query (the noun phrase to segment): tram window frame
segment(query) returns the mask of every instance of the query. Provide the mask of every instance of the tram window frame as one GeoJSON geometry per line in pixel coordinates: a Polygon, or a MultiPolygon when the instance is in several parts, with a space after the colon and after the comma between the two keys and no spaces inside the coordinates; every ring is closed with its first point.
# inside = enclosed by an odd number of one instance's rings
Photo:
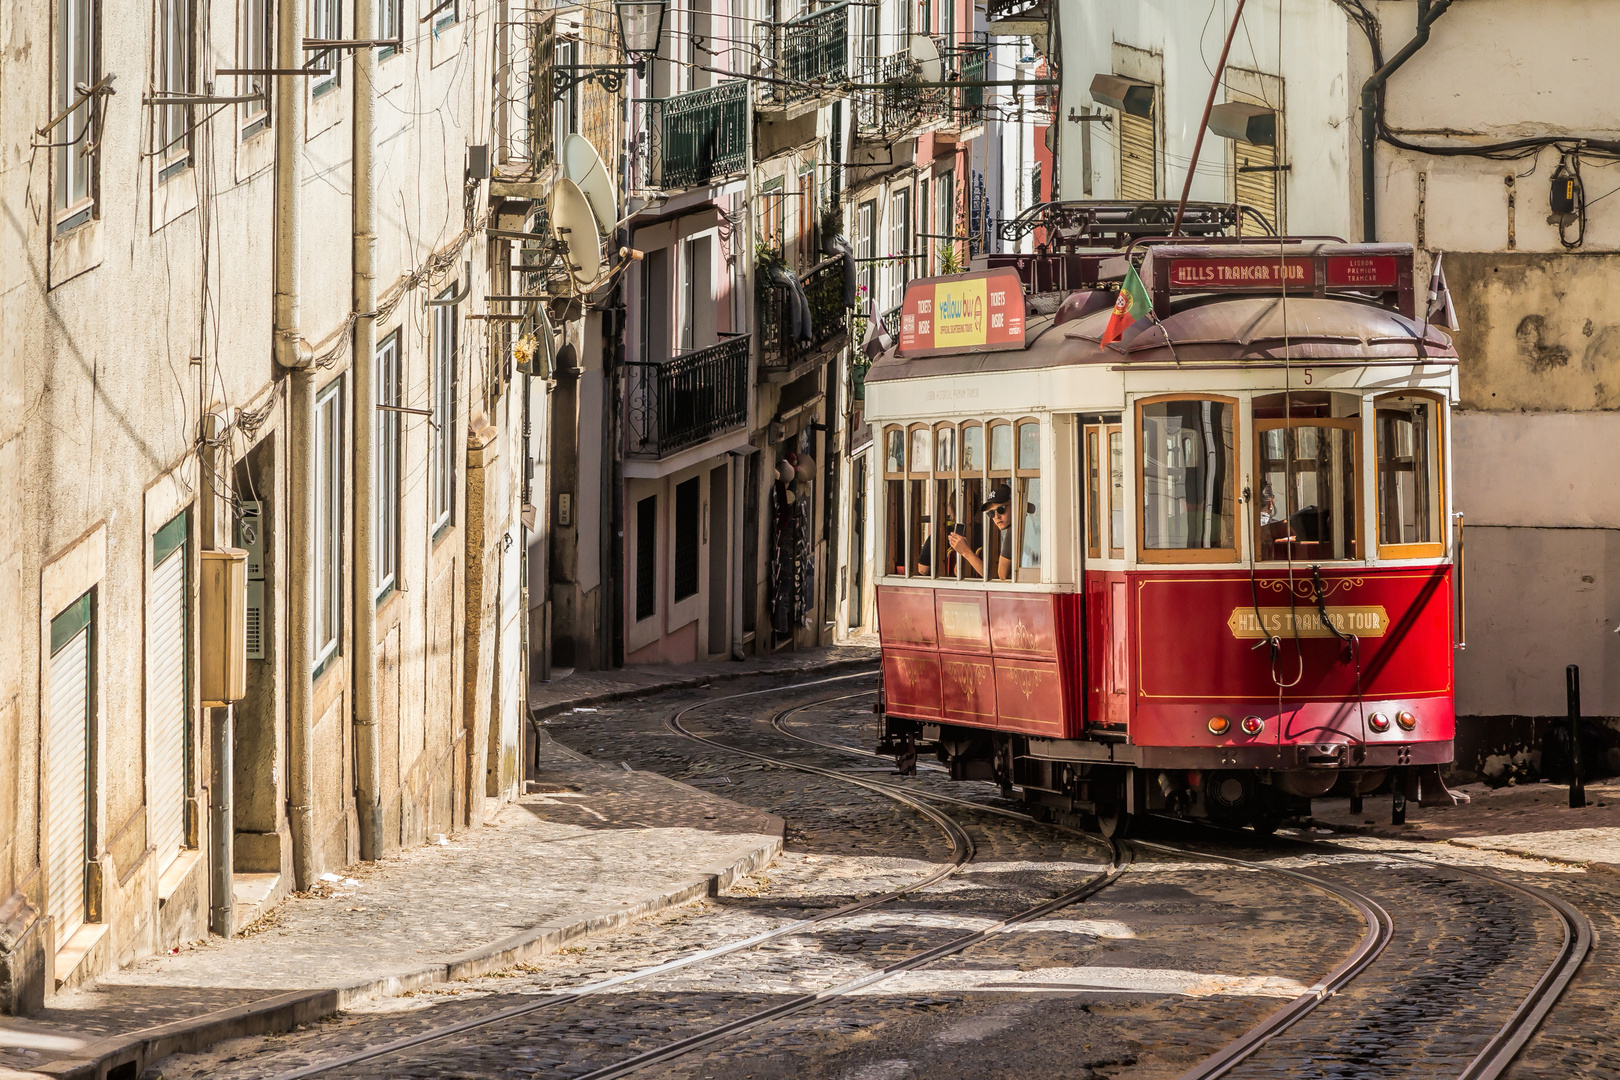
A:
{"type": "Polygon", "coordinates": [[[930,538],[934,535],[932,506],[934,429],[929,423],[911,424],[906,430],[906,472],[905,485],[906,507],[906,550],[905,577],[934,578],[934,544],[930,542],[930,559],[926,570],[920,569],[925,525],[930,538]],[[921,435],[926,441],[918,442],[921,435]]]}
{"type": "Polygon", "coordinates": [[[1084,460],[1087,506],[1085,527],[1087,559],[1096,561],[1124,559],[1124,515],[1126,507],[1124,469],[1123,425],[1119,423],[1096,423],[1084,425],[1084,460]]]}
{"type": "Polygon", "coordinates": [[[965,516],[965,509],[962,504],[959,465],[960,450],[956,423],[951,422],[935,423],[933,430],[933,505],[942,521],[937,531],[932,529],[929,534],[936,539],[930,548],[929,572],[936,579],[960,579],[962,561],[949,543],[949,532],[958,523],[952,516],[965,516]]]}
{"type": "MultiPolygon", "coordinates": [[[[984,501],[988,471],[987,425],[983,421],[971,420],[957,424],[957,460],[963,521],[967,530],[965,534],[970,550],[981,551],[986,533],[986,514],[978,510],[984,501]],[[977,432],[978,469],[970,469],[967,454],[970,432],[977,432]]],[[[961,580],[978,581],[986,580],[983,574],[975,570],[966,559],[958,559],[961,580]]]]}
{"type": "Polygon", "coordinates": [[[906,543],[905,468],[908,436],[904,428],[897,425],[884,428],[883,438],[884,529],[885,576],[904,575],[906,543]]]}
{"type": "Polygon", "coordinates": [[[1239,495],[1244,463],[1244,445],[1243,414],[1238,398],[1228,395],[1204,393],[1172,393],[1139,398],[1132,403],[1136,437],[1134,451],[1136,554],[1138,563],[1164,564],[1239,563],[1243,558],[1244,545],[1239,495]],[[1230,476],[1229,494],[1231,508],[1230,546],[1205,548],[1148,548],[1145,524],[1147,495],[1145,480],[1146,439],[1144,429],[1146,407],[1177,401],[1209,402],[1223,404],[1231,410],[1232,431],[1227,465],[1230,476]]]}
{"type": "Polygon", "coordinates": [[[1373,441],[1373,485],[1372,496],[1377,515],[1373,531],[1378,560],[1394,560],[1444,557],[1448,533],[1444,516],[1447,496],[1446,485],[1446,412],[1444,400],[1437,394],[1406,390],[1374,396],[1371,402],[1371,437],[1373,441]],[[1380,427],[1380,413],[1404,411],[1390,408],[1389,402],[1406,401],[1429,406],[1433,413],[1428,433],[1431,444],[1427,471],[1432,493],[1427,515],[1434,540],[1427,542],[1403,543],[1386,543],[1384,539],[1383,505],[1386,468],[1383,433],[1380,427]]]}
{"type": "Polygon", "coordinates": [[[986,568],[986,580],[990,582],[1018,580],[1016,555],[1019,550],[1018,523],[1021,515],[1012,512],[1016,498],[1013,488],[1015,480],[1016,438],[1013,421],[995,418],[986,422],[986,498],[997,487],[1005,482],[1012,497],[1009,501],[1008,529],[1003,530],[995,524],[993,515],[987,515],[983,561],[986,568]],[[1007,578],[1000,577],[999,569],[1002,531],[1010,532],[1009,550],[1013,553],[1007,578]],[[1000,432],[1006,432],[1006,456],[1002,465],[997,463],[997,439],[1000,432]]]}
{"type": "Polygon", "coordinates": [[[1043,558],[1042,504],[1044,496],[1041,483],[1042,441],[1041,425],[1038,418],[1022,418],[1014,423],[1013,460],[1014,533],[1012,581],[1040,581],[1043,558]],[[1025,431],[1034,432],[1033,465],[1027,465],[1025,431]],[[1031,549],[1029,531],[1032,523],[1034,535],[1031,549]],[[1033,555],[1033,562],[1026,561],[1033,555]]]}
{"type": "MultiPolygon", "coordinates": [[[[1362,472],[1362,419],[1360,415],[1346,417],[1323,417],[1307,416],[1285,419],[1253,419],[1253,428],[1255,493],[1250,515],[1253,532],[1251,539],[1257,562],[1273,563],[1292,562],[1364,562],[1364,514],[1362,472]],[[1269,526],[1260,522],[1259,515],[1263,505],[1261,491],[1266,473],[1263,447],[1268,431],[1298,431],[1305,429],[1329,429],[1349,432],[1350,460],[1339,482],[1348,488],[1353,507],[1352,521],[1344,532],[1349,553],[1342,555],[1311,553],[1266,555],[1261,530],[1269,526]]],[[[1304,508],[1292,506],[1293,492],[1288,492],[1290,519],[1304,508]]],[[[1285,434],[1285,444],[1298,447],[1298,435],[1290,440],[1285,434]]],[[[1302,460],[1296,448],[1294,461],[1302,460]]],[[[1293,543],[1325,543],[1297,540],[1293,543]]],[[[1277,541],[1278,546],[1289,541],[1277,541]]]]}

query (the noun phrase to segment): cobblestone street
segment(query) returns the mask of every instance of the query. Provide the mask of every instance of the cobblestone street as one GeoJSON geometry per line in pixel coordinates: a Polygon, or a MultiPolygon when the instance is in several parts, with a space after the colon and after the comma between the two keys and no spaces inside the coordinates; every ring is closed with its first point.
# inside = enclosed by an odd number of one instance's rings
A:
{"type": "MultiPolygon", "coordinates": [[[[1549,887],[1609,911],[1608,876],[1525,854],[1358,834],[1330,842],[1326,830],[1282,830],[1276,838],[1158,826],[1120,850],[1124,874],[1092,896],[864,986],[885,967],[999,924],[1106,872],[1117,856],[1099,839],[1004,815],[1021,809],[986,783],[952,783],[934,768],[900,781],[882,760],[795,741],[784,730],[858,750],[871,744],[870,678],[799,679],[792,687],[757,680],[679,691],[548,717],[542,726],[553,743],[523,809],[569,830],[647,829],[654,821],[602,814],[607,802],[574,797],[568,776],[605,765],[600,783],[661,784],[654,771],[689,787],[659,814],[720,815],[728,831],[775,814],[786,823],[786,846],[773,862],[712,895],[493,971],[350,1002],[336,1015],[286,1033],[233,1039],[149,1066],[148,1080],[269,1077],[605,1077],[645,1056],[637,1075],[702,1080],[833,1077],[843,1080],[901,1080],[910,1076],[1174,1078],[1301,996],[1349,952],[1365,929],[1352,906],[1268,868],[1353,886],[1389,910],[1395,930],[1380,959],[1365,973],[1239,1067],[1235,1076],[1455,1076],[1540,976],[1558,936],[1557,923],[1531,900],[1463,872],[1470,867],[1549,887]],[[799,772],[691,741],[669,725],[676,713],[687,730],[743,751],[929,796],[965,829],[973,857],[941,882],[915,887],[957,858],[950,834],[909,805],[826,774],[799,772]],[[842,909],[893,891],[894,899],[847,913],[842,909]],[[982,810],[938,800],[974,800],[982,810]]],[[[1541,1063],[1549,1052],[1584,1075],[1611,1076],[1614,1042],[1592,1020],[1614,978],[1601,945],[1513,1075],[1566,1075],[1541,1063]]],[[[537,850],[561,879],[578,873],[537,850]]]]}

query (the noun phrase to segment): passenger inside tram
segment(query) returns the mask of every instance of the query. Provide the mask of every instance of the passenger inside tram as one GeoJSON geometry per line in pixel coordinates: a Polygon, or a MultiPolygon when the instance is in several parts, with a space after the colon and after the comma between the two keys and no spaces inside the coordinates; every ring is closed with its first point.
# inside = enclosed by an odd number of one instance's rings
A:
{"type": "MultiPolygon", "coordinates": [[[[996,546],[999,553],[990,580],[1010,580],[1012,576],[1012,553],[1011,488],[1007,481],[1000,481],[992,490],[989,497],[980,509],[981,513],[988,512],[991,518],[992,532],[996,539],[996,546]]],[[[978,577],[986,577],[982,550],[976,551],[962,532],[952,531],[949,542],[954,551],[961,556],[978,577]]]]}

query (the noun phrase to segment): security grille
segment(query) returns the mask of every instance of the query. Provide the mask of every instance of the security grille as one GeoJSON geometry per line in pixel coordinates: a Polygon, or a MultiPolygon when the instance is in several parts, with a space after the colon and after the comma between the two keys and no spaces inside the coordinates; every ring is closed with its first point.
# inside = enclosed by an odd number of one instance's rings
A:
{"type": "Polygon", "coordinates": [[[185,741],[187,706],[187,629],[185,521],[183,514],[154,537],[154,565],[148,624],[148,730],[151,779],[149,811],[151,841],[157,853],[159,871],[166,869],[184,845],[185,741]]]}
{"type": "Polygon", "coordinates": [[[49,667],[47,790],[48,803],[47,834],[48,913],[54,918],[57,944],[64,944],[85,921],[85,889],[87,849],[90,624],[90,598],[87,594],[52,622],[52,652],[49,667]]]}

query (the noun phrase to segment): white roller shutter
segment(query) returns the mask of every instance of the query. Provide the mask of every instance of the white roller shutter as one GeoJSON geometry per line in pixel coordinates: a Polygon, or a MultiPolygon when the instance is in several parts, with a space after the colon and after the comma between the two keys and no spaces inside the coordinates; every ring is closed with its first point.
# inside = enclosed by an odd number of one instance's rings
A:
{"type": "Polygon", "coordinates": [[[154,569],[148,623],[148,723],[150,784],[148,808],[151,842],[157,850],[159,871],[166,869],[184,845],[185,739],[187,690],[186,619],[186,562],[184,545],[176,548],[154,569]]]}
{"type": "MultiPolygon", "coordinates": [[[[1237,202],[1252,207],[1262,214],[1275,232],[1281,234],[1284,230],[1278,214],[1278,191],[1280,175],[1275,169],[1277,158],[1275,147],[1233,140],[1234,186],[1237,202]]],[[[1244,223],[1244,233],[1259,230],[1251,220],[1244,223]]]]}
{"type": "Polygon", "coordinates": [[[1156,142],[1153,118],[1121,112],[1119,116],[1119,132],[1120,164],[1118,197],[1123,200],[1152,200],[1156,198],[1156,142]]]}
{"type": "Polygon", "coordinates": [[[47,743],[48,761],[48,911],[55,921],[58,948],[83,924],[85,916],[85,878],[87,838],[88,690],[89,627],[85,626],[54,651],[50,659],[47,743]]]}

